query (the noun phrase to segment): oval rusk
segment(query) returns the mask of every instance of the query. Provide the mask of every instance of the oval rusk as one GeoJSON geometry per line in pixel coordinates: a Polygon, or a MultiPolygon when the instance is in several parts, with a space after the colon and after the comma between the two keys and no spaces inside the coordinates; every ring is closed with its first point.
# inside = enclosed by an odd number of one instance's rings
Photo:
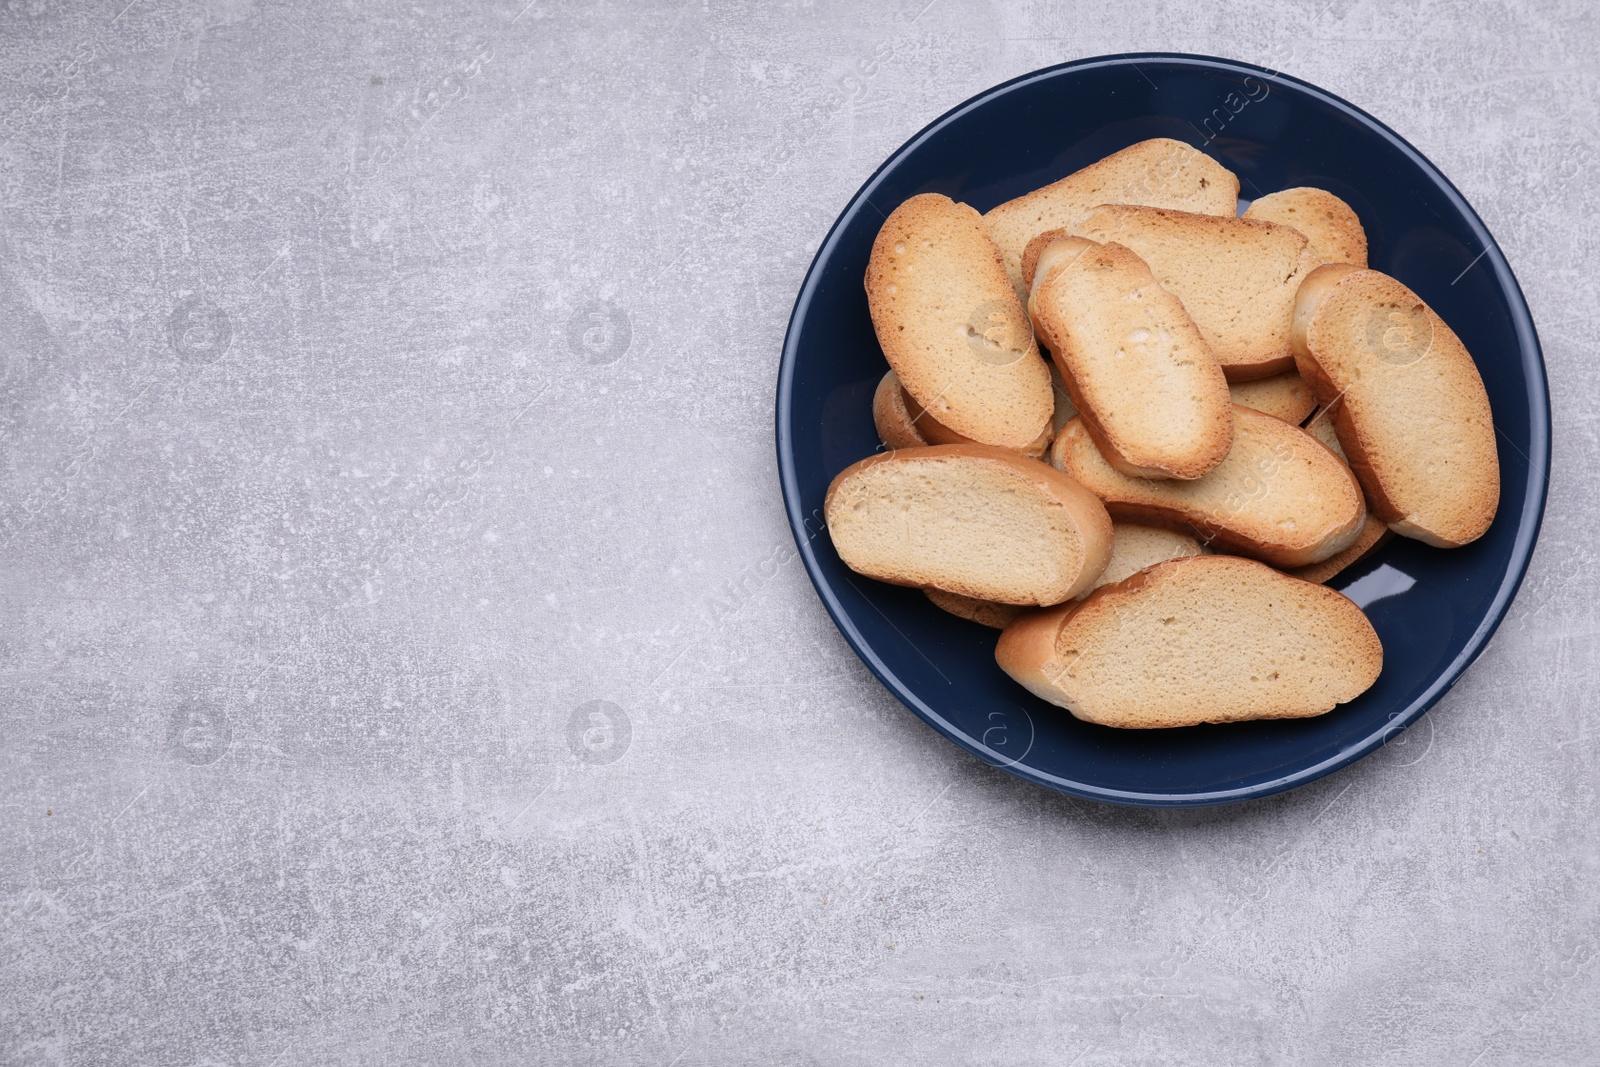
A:
{"type": "Polygon", "coordinates": [[[832,541],[842,560],[858,573],[895,584],[935,588],[981,600],[1032,606],[1060,603],[1089,588],[1104,569],[1111,555],[1111,520],[1096,497],[1061,472],[1009,449],[970,444],[907,448],[867,458],[841,471],[830,486],[823,506],[832,541]]]}
{"type": "Polygon", "coordinates": [[[1383,650],[1376,633],[1360,608],[1337,591],[1280,573],[1258,562],[1214,554],[1159,563],[1120,583],[1104,587],[1079,604],[1028,613],[1006,627],[997,646],[996,661],[1006,673],[1036,695],[1086,721],[1120,728],[1161,728],[1246,720],[1316,716],[1367,691],[1382,669],[1383,650]]]}
{"type": "Polygon", "coordinates": [[[1490,403],[1474,361],[1455,334],[1424,301],[1400,282],[1380,272],[1343,265],[1325,265],[1309,275],[1298,296],[1293,335],[1299,370],[1329,413],[1339,441],[1376,514],[1396,533],[1439,547],[1458,547],[1483,536],[1494,518],[1499,502],[1499,466],[1490,403]]]}
{"type": "Polygon", "coordinates": [[[1112,516],[1120,520],[1194,528],[1213,546],[1261,559],[1280,567],[1298,567],[1322,561],[1348,547],[1359,536],[1366,510],[1361,491],[1349,469],[1309,434],[1272,416],[1234,405],[1234,444],[1224,462],[1204,477],[1190,481],[1136,479],[1118,472],[1104,459],[1078,418],[1062,430],[1051,450],[1051,462],[1103,500],[1112,516]]]}

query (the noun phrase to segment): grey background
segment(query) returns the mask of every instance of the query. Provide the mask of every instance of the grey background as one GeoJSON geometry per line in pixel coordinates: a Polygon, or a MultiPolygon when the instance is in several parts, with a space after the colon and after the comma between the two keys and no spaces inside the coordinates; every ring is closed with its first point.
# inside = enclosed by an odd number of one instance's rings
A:
{"type": "Polygon", "coordinates": [[[1600,12],[1589,2],[1396,6],[1366,2],[1000,6],[949,0],[858,4],[295,3],[96,0],[0,4],[0,591],[0,1060],[22,1064],[624,1064],[1593,1063],[1600,1059],[1596,659],[1597,234],[1593,158],[1600,12]],[[1319,83],[1388,121],[1452,176],[1498,237],[1523,283],[1547,350],[1557,435],[1548,519],[1524,589],[1488,652],[1405,742],[1300,792],[1230,809],[1178,813],[1107,809],[1030,788],[963,755],[902,709],[851,655],[793,560],[772,458],[771,409],[779,342],[803,271],[836,212],[883,157],[945,108],[1007,77],[1068,58],[1131,49],[1181,49],[1258,61],[1319,83]]]}

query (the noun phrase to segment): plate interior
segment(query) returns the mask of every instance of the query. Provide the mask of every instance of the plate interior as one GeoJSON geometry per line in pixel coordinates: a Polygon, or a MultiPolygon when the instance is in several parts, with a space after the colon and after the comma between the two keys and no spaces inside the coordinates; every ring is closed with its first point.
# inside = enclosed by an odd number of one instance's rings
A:
{"type": "Polygon", "coordinates": [[[1198,57],[1143,55],[1090,60],[1038,72],[991,90],[936,121],[895,154],[852,200],[821,247],[797,301],[785,346],[778,398],[778,449],[786,504],[808,569],[829,611],[864,661],[914,711],[963,747],[1030,780],[1082,796],[1147,806],[1209,804],[1265,795],[1318,778],[1390,740],[1441,695],[1482,648],[1521,582],[1542,515],[1549,458],[1549,415],[1542,358],[1527,307],[1505,260],[1474,212],[1431,164],[1375,120],[1313,87],[1242,64],[1198,57]],[[826,486],[842,468],[880,449],[869,411],[872,391],[887,367],[869,319],[862,281],[873,238],[887,213],[910,195],[938,191],[984,211],[1140,140],[1160,136],[1182,139],[1238,173],[1244,200],[1300,184],[1327,188],[1352,204],[1368,234],[1370,265],[1402,280],[1433,307],[1473,352],[1488,391],[1498,432],[1502,490],[1499,514],[1485,538],[1450,552],[1399,538],[1330,583],[1364,606],[1385,647],[1384,671],[1374,687],[1351,703],[1315,719],[1125,732],[1083,723],[1029,694],[1000,671],[993,659],[996,632],[949,616],[916,592],[854,575],[840,561],[819,521],[826,486]]]}

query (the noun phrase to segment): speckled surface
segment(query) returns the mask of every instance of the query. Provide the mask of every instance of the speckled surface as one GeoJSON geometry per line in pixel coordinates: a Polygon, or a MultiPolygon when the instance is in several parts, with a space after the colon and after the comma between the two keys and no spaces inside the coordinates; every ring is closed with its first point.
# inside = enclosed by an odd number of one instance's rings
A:
{"type": "Polygon", "coordinates": [[[1369,2],[1180,4],[584,5],[550,0],[344,5],[119,1],[0,4],[0,346],[0,1061],[9,1064],[1353,1064],[1590,1064],[1600,1059],[1600,844],[1595,469],[1600,469],[1595,144],[1600,10],[1591,4],[1442,0],[1415,14],[1369,2]],[[1105,809],[1028,787],[961,754],[897,704],[850,654],[796,564],[780,505],[770,432],[777,353],[795,289],[829,222],[875,165],[930,118],[997,81],[1068,57],[1168,48],[1259,61],[1313,81],[1375,113],[1435,160],[1483,214],[1519,274],[1546,346],[1556,431],[1549,513],[1527,583],[1491,648],[1404,742],[1300,792],[1225,810],[1170,812],[1105,809]]]}

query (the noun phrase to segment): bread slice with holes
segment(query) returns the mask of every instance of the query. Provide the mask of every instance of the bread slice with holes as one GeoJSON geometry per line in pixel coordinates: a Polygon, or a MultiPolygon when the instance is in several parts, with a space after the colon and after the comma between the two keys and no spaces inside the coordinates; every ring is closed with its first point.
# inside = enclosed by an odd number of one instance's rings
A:
{"type": "Polygon", "coordinates": [[[1251,381],[1229,383],[1229,390],[1233,402],[1273,416],[1295,425],[1301,425],[1317,406],[1310,389],[1295,370],[1283,374],[1251,381]]]}
{"type": "Polygon", "coordinates": [[[1307,238],[1289,227],[1255,220],[1124,205],[1104,205],[1089,214],[1072,233],[1100,243],[1116,242],[1129,248],[1148,264],[1157,281],[1182,302],[1231,381],[1244,381],[1283,373],[1295,367],[1289,338],[1295,297],[1303,277],[1318,264],[1307,252],[1307,238]]]}
{"type": "MultiPolygon", "coordinates": [[[[1130,523],[1112,522],[1112,547],[1109,561],[1091,588],[1074,598],[1081,601],[1099,587],[1121,581],[1147,567],[1166,560],[1203,554],[1208,550],[1194,537],[1167,529],[1130,523]]],[[[928,589],[924,592],[934,604],[955,615],[996,629],[1003,629],[1028,609],[1022,607],[965,597],[935,589],[928,589]]]]}
{"type": "Polygon", "coordinates": [[[1320,263],[1345,263],[1365,268],[1367,264],[1367,238],[1356,212],[1343,200],[1331,192],[1313,187],[1295,187],[1264,196],[1252,202],[1242,217],[1288,226],[1302,233],[1308,240],[1310,253],[1320,263]]]}
{"type": "Polygon", "coordinates": [[[1165,562],[1097,591],[1084,602],[1026,614],[1004,629],[995,656],[1004,671],[1041,699],[1066,709],[1081,720],[1112,727],[1142,729],[1321,715],[1367,691],[1382,671],[1383,651],[1378,636],[1360,608],[1336,591],[1277,572],[1259,562],[1227,556],[1199,556],[1165,562]]]}
{"type": "Polygon", "coordinates": [[[1131,145],[1062,179],[995,207],[983,217],[1004,259],[1006,269],[1019,295],[1026,294],[1021,271],[1021,255],[1034,236],[1056,228],[1071,228],[1098,205],[1109,203],[1141,204],[1232,217],[1236,212],[1239,188],[1237,177],[1215,160],[1185,143],[1166,138],[1155,138],[1131,145]]]}
{"type": "Polygon", "coordinates": [[[1114,469],[1102,456],[1080,418],[1068,424],[1052,446],[1050,462],[1102,500],[1114,519],[1197,531],[1213,547],[1254,557],[1281,567],[1298,567],[1320,562],[1347,548],[1359,535],[1366,510],[1361,491],[1349,469],[1316,440],[1297,427],[1251,409],[1235,406],[1234,445],[1227,458],[1212,473],[1194,481],[1154,480],[1129,477],[1114,469]]]}
{"type": "Polygon", "coordinates": [[[1213,353],[1179,300],[1157,283],[1148,266],[1130,250],[1116,243],[1101,245],[1080,238],[1064,237],[1052,242],[1039,253],[1027,308],[1036,332],[1051,353],[1081,418],[1109,461],[1122,472],[1136,477],[1194,479],[1215,468],[1227,455],[1232,439],[1232,409],[1227,382],[1213,353]]]}
{"type": "Polygon", "coordinates": [[[1447,324],[1411,290],[1388,275],[1347,265],[1323,265],[1309,276],[1299,294],[1294,322],[1294,343],[1300,372],[1329,413],[1337,436],[1375,514],[1397,533],[1439,547],[1455,547],[1475,541],[1487,531],[1497,511],[1500,489],[1496,437],[1488,397],[1472,357],[1447,324]]]}
{"type": "MultiPolygon", "coordinates": [[[[978,443],[955,432],[941,423],[928,412],[909,394],[902,391],[901,404],[914,428],[925,440],[926,444],[969,444],[978,443]]],[[[1053,423],[1048,424],[1036,439],[1018,450],[1027,455],[1034,458],[1042,458],[1054,437],[1053,423]]]]}
{"type": "Polygon", "coordinates": [[[894,371],[890,369],[875,388],[872,410],[875,428],[886,449],[894,449],[927,446],[930,442],[923,435],[907,403],[905,394],[894,371]]]}
{"type": "Polygon", "coordinates": [[[899,585],[936,588],[973,598],[1026,606],[1058,604],[1089,588],[1108,563],[1111,551],[1112,523],[1103,505],[1083,487],[1053,468],[1014,451],[986,445],[944,445],[900,450],[867,458],[843,470],[830,486],[823,507],[833,543],[843,561],[858,573],[899,585]]]}
{"type": "Polygon", "coordinates": [[[1032,444],[1049,425],[1053,405],[1048,371],[1039,354],[1027,318],[980,216],[973,208],[937,194],[910,197],[890,214],[874,241],[865,277],[869,311],[882,350],[906,392],[945,426],[966,439],[1019,450],[1032,444]]]}

